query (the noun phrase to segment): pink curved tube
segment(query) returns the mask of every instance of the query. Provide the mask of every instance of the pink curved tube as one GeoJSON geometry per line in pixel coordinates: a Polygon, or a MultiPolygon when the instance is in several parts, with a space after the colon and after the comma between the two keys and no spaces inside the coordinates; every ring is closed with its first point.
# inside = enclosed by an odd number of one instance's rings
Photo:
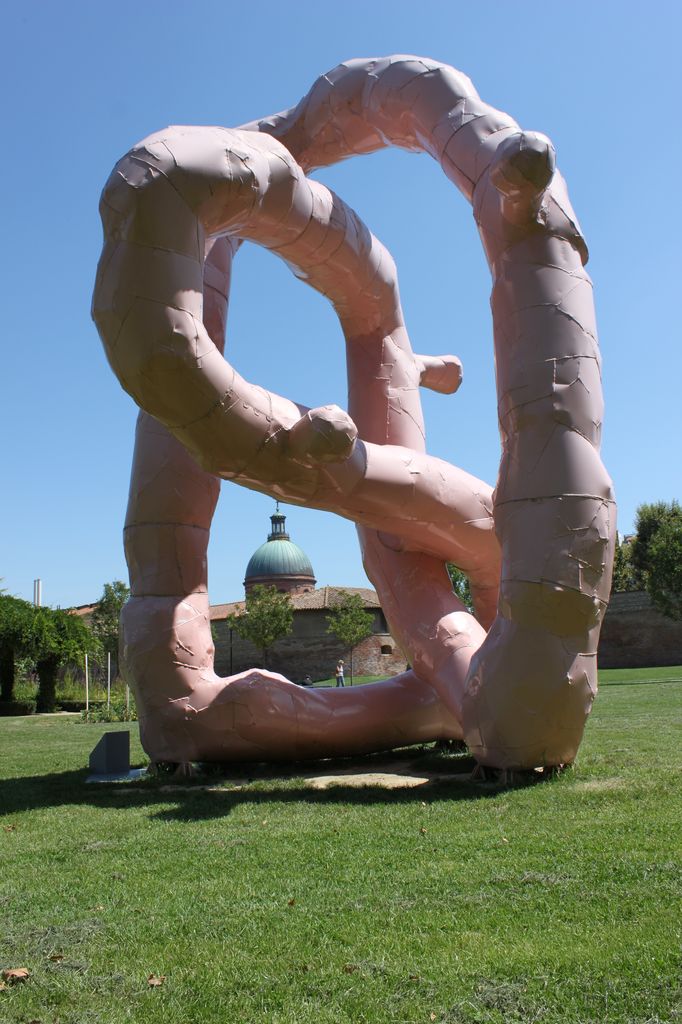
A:
{"type": "Polygon", "coordinates": [[[574,758],[591,700],[596,636],[608,589],[610,485],[595,454],[600,403],[596,345],[579,253],[584,250],[566,198],[555,180],[550,145],[481,104],[467,79],[442,65],[403,58],[343,65],[317,84],[295,111],[258,124],[288,146],[254,132],[185,128],[152,135],[118,163],[103,194],[104,246],[92,308],[111,363],[123,385],[148,413],[139,423],[125,538],[134,596],[122,615],[126,666],[141,703],[143,742],[154,760],[311,756],[371,749],[464,732],[481,762],[507,767],[559,763],[574,758]],[[405,331],[392,260],[350,209],[301,170],[392,142],[437,151],[441,137],[444,167],[473,200],[496,283],[493,299],[504,449],[495,516],[504,554],[500,610],[488,639],[451,593],[441,562],[449,557],[471,574],[482,622],[493,618],[500,567],[487,486],[425,453],[418,385],[453,391],[460,378],[455,357],[413,357],[405,331]],[[298,503],[333,509],[359,522],[363,556],[393,631],[409,655],[414,670],[393,681],[352,691],[303,692],[281,678],[260,671],[221,681],[213,673],[206,591],[206,546],[219,475],[298,503]],[[351,419],[336,408],[308,410],[244,382],[220,356],[231,254],[241,238],[255,239],[286,259],[305,280],[332,299],[347,337],[351,419]]]}
{"type": "MultiPolygon", "coordinates": [[[[218,494],[218,480],[201,468],[169,431],[144,412],[139,418],[125,537],[133,594],[123,611],[124,658],[128,677],[135,686],[141,710],[141,734],[145,748],[155,761],[299,758],[358,752],[435,738],[462,736],[459,722],[430,686],[411,672],[385,683],[346,690],[305,691],[274,674],[257,670],[223,681],[213,674],[206,582],[206,551],[210,524],[218,494]]],[[[206,287],[204,317],[218,343],[222,344],[226,295],[206,287]]],[[[212,246],[206,261],[205,278],[219,281],[226,292],[230,252],[223,239],[212,246]],[[212,278],[216,263],[222,268],[222,278],[212,278]]],[[[457,604],[447,584],[443,586],[451,602],[457,604]]],[[[465,613],[460,613],[467,624],[474,621],[465,613]]]]}

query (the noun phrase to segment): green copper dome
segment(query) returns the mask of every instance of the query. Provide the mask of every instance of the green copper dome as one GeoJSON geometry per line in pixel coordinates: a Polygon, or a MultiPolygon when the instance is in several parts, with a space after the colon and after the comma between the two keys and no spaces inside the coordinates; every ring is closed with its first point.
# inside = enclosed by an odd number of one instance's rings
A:
{"type": "Polygon", "coordinates": [[[277,585],[278,579],[305,577],[307,581],[315,582],[314,573],[309,558],[301,548],[291,541],[285,529],[285,516],[278,511],[271,517],[272,529],[267,541],[256,550],[249,560],[245,575],[245,584],[261,582],[268,583],[271,579],[273,585],[277,585]]]}

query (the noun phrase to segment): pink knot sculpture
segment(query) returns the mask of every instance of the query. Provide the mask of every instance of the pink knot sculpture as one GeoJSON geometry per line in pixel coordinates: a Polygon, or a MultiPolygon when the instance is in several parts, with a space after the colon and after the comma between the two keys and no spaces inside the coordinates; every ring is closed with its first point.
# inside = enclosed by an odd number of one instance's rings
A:
{"type": "Polygon", "coordinates": [[[122,615],[123,665],[137,696],[143,745],[154,761],[296,759],[363,752],[438,738],[464,738],[480,763],[507,769],[557,765],[573,761],[596,690],[596,649],[609,592],[615,525],[612,485],[599,457],[602,404],[599,351],[585,244],[550,142],[482,102],[466,75],[436,61],[406,56],[349,61],[320,78],[296,108],[238,128],[172,127],[147,137],[117,162],[100,201],[105,237],[92,310],[111,366],[140,409],[124,540],[133,593],[122,615]],[[365,566],[412,670],[390,680],[352,689],[306,690],[273,673],[256,669],[224,680],[214,675],[205,554],[221,477],[290,502],[333,511],[356,522],[365,566]],[[461,382],[461,366],[454,355],[414,355],[403,318],[394,261],[353,210],[308,174],[315,168],[390,145],[429,152],[472,205],[493,280],[492,302],[502,455],[496,489],[426,452],[419,386],[451,394],[461,382]],[[286,261],[296,276],[331,300],[346,338],[349,386],[348,413],[333,405],[310,409],[246,381],[223,357],[231,261],[245,238],[265,246],[286,261]],[[443,562],[452,561],[469,575],[476,611],[472,617],[453,594],[443,562]]]}

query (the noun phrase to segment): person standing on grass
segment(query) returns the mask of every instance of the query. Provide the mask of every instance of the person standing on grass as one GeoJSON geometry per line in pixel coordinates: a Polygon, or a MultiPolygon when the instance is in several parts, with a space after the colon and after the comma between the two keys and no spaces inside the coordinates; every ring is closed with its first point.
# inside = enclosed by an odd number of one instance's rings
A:
{"type": "Polygon", "coordinates": [[[344,661],[340,659],[337,664],[336,669],[336,687],[344,687],[344,661]]]}

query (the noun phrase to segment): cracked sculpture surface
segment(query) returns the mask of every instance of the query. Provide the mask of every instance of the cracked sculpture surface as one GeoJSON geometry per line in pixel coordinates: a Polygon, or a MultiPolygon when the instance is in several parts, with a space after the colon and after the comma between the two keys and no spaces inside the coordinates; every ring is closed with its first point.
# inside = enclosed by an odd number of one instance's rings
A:
{"type": "Polygon", "coordinates": [[[599,458],[602,399],[600,364],[586,247],[549,140],[482,102],[466,75],[430,59],[395,57],[351,60],[318,79],[297,107],[238,128],[172,127],[141,140],[114,168],[100,200],[105,237],[92,309],[110,363],[121,384],[140,406],[125,534],[132,595],[122,613],[124,670],[137,695],[143,745],[153,761],[308,758],[362,752],[439,738],[464,738],[480,764],[504,768],[554,766],[573,761],[596,690],[596,649],[609,593],[615,526],[612,484],[599,458]],[[350,689],[303,689],[275,673],[255,669],[226,679],[214,674],[207,588],[207,544],[221,477],[295,504],[333,511],[356,522],[366,570],[411,669],[394,679],[350,689]],[[389,145],[430,153],[472,205],[493,280],[492,303],[502,456],[496,489],[426,452],[419,386],[451,394],[462,380],[457,357],[413,354],[402,314],[395,262],[354,211],[308,172],[389,145]],[[331,299],[346,339],[349,389],[348,412],[331,405],[310,409],[244,380],[223,356],[231,262],[243,239],[259,243],[286,261],[297,277],[331,299]],[[476,617],[453,596],[444,561],[461,566],[471,581],[476,617]]]}

